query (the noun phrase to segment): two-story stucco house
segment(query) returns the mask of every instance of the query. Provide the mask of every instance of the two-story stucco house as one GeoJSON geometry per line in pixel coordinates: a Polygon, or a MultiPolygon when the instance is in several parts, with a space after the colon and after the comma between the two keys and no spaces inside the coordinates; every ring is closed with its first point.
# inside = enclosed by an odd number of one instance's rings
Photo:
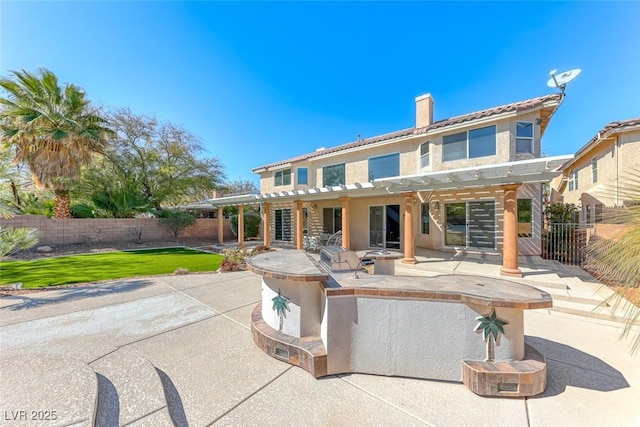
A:
{"type": "Polygon", "coordinates": [[[582,208],[579,217],[580,224],[591,224],[602,221],[602,213],[604,208],[625,206],[631,202],[628,198],[626,185],[633,174],[637,175],[640,170],[640,117],[627,120],[611,122],[602,129],[577,152],[574,158],[568,161],[559,168],[563,173],[552,181],[552,202],[572,203],[582,208]]]}
{"type": "Polygon", "coordinates": [[[264,223],[263,237],[267,246],[273,240],[290,242],[302,249],[304,238],[342,232],[342,246],[353,249],[389,248],[404,252],[404,263],[415,263],[415,248],[471,250],[503,254],[503,274],[520,276],[516,255],[539,254],[541,246],[541,183],[549,181],[558,174],[555,170],[572,156],[541,158],[541,139],[563,95],[553,94],[441,120],[434,121],[434,101],[430,94],[415,98],[416,122],[414,127],[313,152],[257,167],[253,171],[260,175],[260,194],[213,199],[212,203],[220,209],[225,205],[260,204],[264,223]]]}

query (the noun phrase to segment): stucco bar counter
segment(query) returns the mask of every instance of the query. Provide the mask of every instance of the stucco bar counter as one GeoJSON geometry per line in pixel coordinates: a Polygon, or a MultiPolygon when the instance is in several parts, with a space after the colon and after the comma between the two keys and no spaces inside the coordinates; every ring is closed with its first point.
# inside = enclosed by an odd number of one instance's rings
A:
{"type": "Polygon", "coordinates": [[[360,274],[356,279],[353,272],[328,272],[302,250],[283,250],[261,254],[249,259],[247,268],[262,276],[262,301],[252,312],[252,332],[255,343],[264,351],[273,357],[301,367],[316,377],[351,372],[464,382],[476,394],[491,396],[531,396],[541,393],[546,386],[546,365],[540,353],[524,343],[524,309],[551,308],[552,300],[549,294],[529,286],[491,277],[450,274],[432,277],[424,277],[360,274]],[[485,343],[482,325],[486,329],[491,320],[501,329],[495,347],[490,333],[485,343]]]}

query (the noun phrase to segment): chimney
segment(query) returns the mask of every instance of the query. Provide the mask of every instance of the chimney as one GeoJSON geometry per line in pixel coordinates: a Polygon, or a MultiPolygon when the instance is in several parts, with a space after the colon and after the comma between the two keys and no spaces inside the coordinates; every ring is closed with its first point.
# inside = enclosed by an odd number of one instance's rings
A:
{"type": "Polygon", "coordinates": [[[420,128],[428,126],[433,123],[433,108],[434,102],[432,97],[430,93],[425,94],[415,98],[416,108],[416,128],[420,128]]]}

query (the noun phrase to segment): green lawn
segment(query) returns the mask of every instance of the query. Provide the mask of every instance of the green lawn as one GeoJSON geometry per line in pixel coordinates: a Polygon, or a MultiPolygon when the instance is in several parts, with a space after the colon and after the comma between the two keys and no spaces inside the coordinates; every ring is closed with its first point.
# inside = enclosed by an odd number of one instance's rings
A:
{"type": "Polygon", "coordinates": [[[33,288],[114,279],[165,274],[170,274],[180,267],[192,272],[215,271],[223,260],[223,256],[184,248],[167,248],[161,249],[114,252],[95,254],[67,256],[29,261],[9,261],[0,263],[0,286],[22,281],[22,288],[33,288]]]}

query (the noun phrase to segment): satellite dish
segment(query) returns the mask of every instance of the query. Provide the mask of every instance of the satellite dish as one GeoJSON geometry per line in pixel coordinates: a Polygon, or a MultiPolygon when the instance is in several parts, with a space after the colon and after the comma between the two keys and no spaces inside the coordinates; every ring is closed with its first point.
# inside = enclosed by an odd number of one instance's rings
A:
{"type": "Polygon", "coordinates": [[[555,88],[554,87],[559,89],[564,93],[565,88],[568,83],[572,81],[581,73],[581,69],[575,69],[564,72],[558,75],[557,73],[557,69],[553,69],[550,73],[551,78],[548,80],[547,85],[548,87],[555,88]]]}

